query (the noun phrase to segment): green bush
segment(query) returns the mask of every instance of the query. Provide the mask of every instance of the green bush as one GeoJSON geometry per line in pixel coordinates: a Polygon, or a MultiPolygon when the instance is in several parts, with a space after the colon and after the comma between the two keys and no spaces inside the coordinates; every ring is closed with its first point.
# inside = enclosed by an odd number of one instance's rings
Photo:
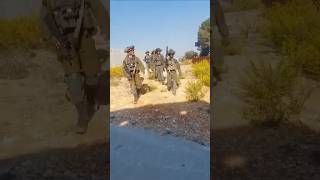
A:
{"type": "Polygon", "coordinates": [[[15,48],[19,47],[20,48],[26,48],[31,49],[40,48],[46,45],[43,39],[44,36],[40,25],[40,21],[39,17],[21,17],[13,19],[0,19],[0,48],[2,49],[15,48]]]}
{"type": "Polygon", "coordinates": [[[122,67],[118,66],[120,67],[111,67],[110,70],[110,77],[113,78],[119,78],[124,77],[124,73],[122,67]]]}
{"type": "Polygon", "coordinates": [[[263,125],[278,125],[281,121],[289,120],[291,116],[299,114],[303,107],[304,103],[308,96],[304,89],[299,84],[296,77],[297,72],[291,66],[291,65],[283,61],[275,67],[273,67],[269,64],[262,63],[257,65],[252,62],[246,71],[246,78],[241,80],[241,87],[242,91],[240,93],[242,98],[246,104],[245,108],[243,110],[243,117],[254,124],[263,125]]]}
{"type": "Polygon", "coordinates": [[[267,20],[262,29],[263,34],[266,40],[276,48],[286,60],[290,62],[297,70],[305,73],[305,75],[314,79],[320,79],[320,24],[319,18],[320,12],[314,4],[312,0],[293,0],[285,4],[278,4],[267,10],[265,16],[267,20]]]}
{"type": "Polygon", "coordinates": [[[199,79],[203,84],[204,85],[210,87],[210,64],[208,60],[202,60],[204,61],[200,61],[200,62],[193,65],[193,69],[192,71],[193,75],[199,79]]]}
{"type": "Polygon", "coordinates": [[[205,96],[205,94],[203,90],[203,84],[202,82],[198,80],[199,81],[188,81],[185,88],[186,98],[189,101],[198,101],[205,96]]]}

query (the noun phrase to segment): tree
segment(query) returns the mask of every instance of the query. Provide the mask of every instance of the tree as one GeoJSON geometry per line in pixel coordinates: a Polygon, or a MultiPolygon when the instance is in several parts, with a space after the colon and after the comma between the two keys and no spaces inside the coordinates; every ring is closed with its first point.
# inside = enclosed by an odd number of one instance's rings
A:
{"type": "Polygon", "coordinates": [[[188,51],[185,53],[185,58],[187,59],[191,59],[195,57],[196,56],[198,56],[198,53],[192,50],[188,51]]]}

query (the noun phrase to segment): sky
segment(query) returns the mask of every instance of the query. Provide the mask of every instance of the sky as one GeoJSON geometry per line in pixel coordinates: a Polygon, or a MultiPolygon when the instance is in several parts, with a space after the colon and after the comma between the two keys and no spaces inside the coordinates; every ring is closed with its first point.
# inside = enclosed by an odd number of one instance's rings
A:
{"type": "Polygon", "coordinates": [[[198,50],[194,45],[197,40],[197,35],[198,29],[202,22],[210,16],[210,0],[111,0],[110,3],[111,22],[110,26],[111,30],[110,39],[110,47],[116,49],[123,49],[130,45],[135,45],[136,51],[143,52],[154,49],[158,47],[165,51],[166,46],[175,50],[177,57],[182,57],[187,50],[198,50]]]}

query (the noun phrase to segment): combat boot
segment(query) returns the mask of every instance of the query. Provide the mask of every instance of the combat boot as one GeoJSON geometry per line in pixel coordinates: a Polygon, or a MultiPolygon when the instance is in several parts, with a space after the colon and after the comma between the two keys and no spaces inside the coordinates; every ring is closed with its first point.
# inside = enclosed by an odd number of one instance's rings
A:
{"type": "Polygon", "coordinates": [[[78,113],[78,117],[77,128],[76,133],[81,134],[85,134],[87,130],[88,127],[89,117],[88,111],[87,104],[83,102],[76,104],[76,108],[78,113]]]}

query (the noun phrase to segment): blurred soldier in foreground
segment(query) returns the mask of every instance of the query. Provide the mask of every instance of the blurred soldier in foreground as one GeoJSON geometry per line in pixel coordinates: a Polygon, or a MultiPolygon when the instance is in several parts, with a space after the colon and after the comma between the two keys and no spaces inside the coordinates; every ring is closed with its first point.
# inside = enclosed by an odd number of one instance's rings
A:
{"type": "Polygon", "coordinates": [[[182,74],[179,62],[174,58],[175,52],[174,50],[170,49],[167,54],[168,56],[166,64],[167,74],[167,87],[169,92],[171,90],[174,95],[176,95],[176,90],[178,86],[178,80],[182,75],[182,74]],[[177,75],[177,70],[179,73],[179,78],[177,75]]]}
{"type": "Polygon", "coordinates": [[[142,79],[139,74],[141,71],[144,75],[145,71],[145,69],[142,62],[139,58],[135,56],[134,50],[134,46],[130,46],[125,49],[125,53],[127,53],[127,54],[123,62],[123,69],[124,73],[128,79],[129,83],[130,83],[131,91],[134,97],[134,104],[136,104],[140,95],[142,87],[142,79]]]}
{"type": "MultiPolygon", "coordinates": [[[[101,64],[97,56],[97,52],[93,36],[98,33],[97,20],[99,16],[99,11],[102,11],[103,16],[107,15],[106,9],[105,9],[100,0],[97,1],[93,0],[42,0],[41,17],[44,24],[44,29],[48,35],[48,39],[56,48],[58,60],[62,65],[65,75],[65,82],[67,85],[67,89],[66,96],[69,101],[74,104],[78,112],[77,133],[84,134],[87,130],[88,124],[94,115],[98,107],[98,99],[97,90],[99,86],[99,77],[101,70],[101,64]]],[[[102,32],[106,33],[107,29],[104,23],[100,27],[102,32]]],[[[104,19],[106,23],[109,19],[104,19]]]]}
{"type": "Polygon", "coordinates": [[[225,18],[223,8],[222,8],[220,0],[212,0],[211,3],[211,7],[213,7],[213,13],[211,13],[211,23],[210,21],[211,27],[211,40],[213,43],[213,47],[211,48],[214,52],[210,54],[213,54],[212,59],[213,57],[213,63],[211,63],[213,75],[213,83],[216,84],[218,79],[219,81],[220,79],[220,75],[216,66],[216,62],[218,61],[222,61],[223,60],[222,49],[221,45],[224,46],[226,46],[230,44],[229,35],[229,31],[225,21],[225,18]],[[217,42],[215,42],[214,32],[214,28],[215,24],[218,28],[218,30],[221,36],[221,43],[220,47],[217,42]]]}
{"type": "Polygon", "coordinates": [[[155,54],[153,59],[155,66],[155,79],[160,82],[162,82],[163,85],[164,83],[164,79],[165,81],[163,74],[164,69],[165,71],[165,60],[162,54],[161,53],[162,50],[159,48],[158,47],[155,51],[155,54]]]}
{"type": "Polygon", "coordinates": [[[144,60],[146,64],[147,68],[148,76],[150,77],[151,63],[151,57],[148,50],[147,52],[146,50],[144,60]]]}

